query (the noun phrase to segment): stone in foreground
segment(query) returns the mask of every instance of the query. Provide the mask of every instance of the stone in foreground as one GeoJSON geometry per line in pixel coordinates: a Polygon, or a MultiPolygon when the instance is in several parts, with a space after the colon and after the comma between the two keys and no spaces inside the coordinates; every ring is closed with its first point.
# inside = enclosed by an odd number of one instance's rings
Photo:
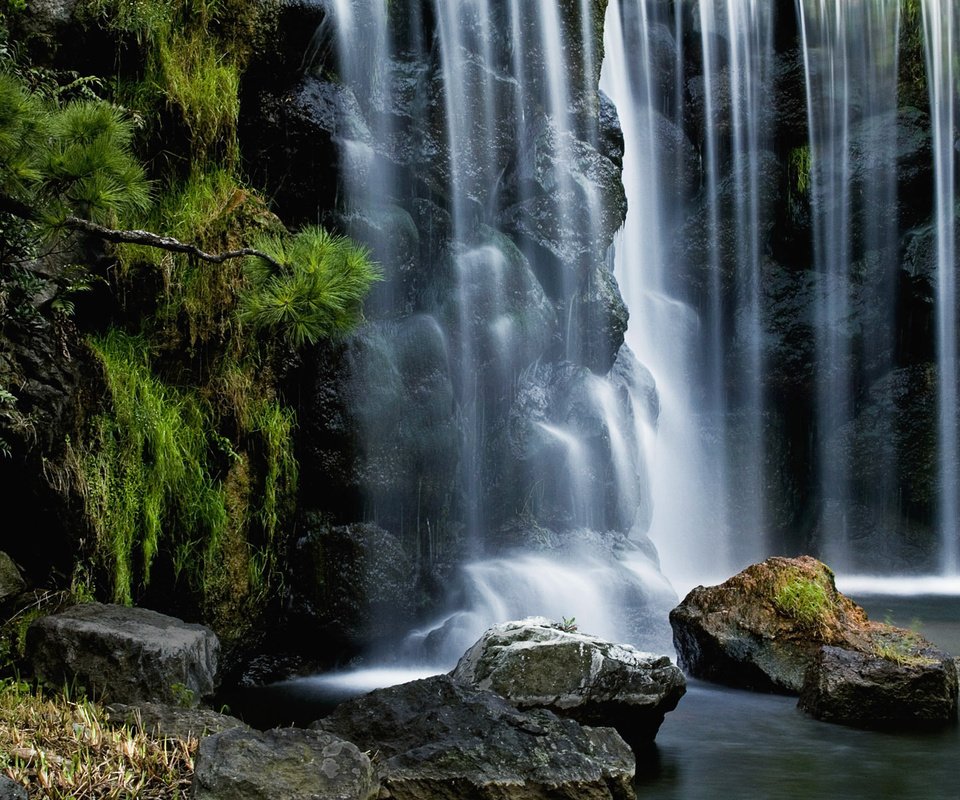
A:
{"type": "Polygon", "coordinates": [[[379,784],[370,759],[355,746],[331,734],[320,731],[291,728],[259,732],[239,728],[201,739],[192,787],[192,797],[196,800],[353,800],[371,800],[379,795],[379,784]]]}
{"type": "Polygon", "coordinates": [[[915,654],[906,654],[896,658],[888,658],[832,647],[824,647],[809,670],[800,695],[799,706],[818,719],[860,727],[879,728],[897,728],[924,727],[957,718],[958,678],[955,661],[936,650],[920,650],[915,654]]]}
{"type": "Polygon", "coordinates": [[[223,732],[235,728],[247,728],[246,724],[237,718],[208,709],[198,708],[193,709],[154,703],[145,703],[135,706],[115,704],[106,707],[107,719],[111,724],[124,725],[156,737],[181,740],[198,739],[204,736],[223,732]]]}
{"type": "Polygon", "coordinates": [[[170,704],[195,704],[214,693],[220,642],[210,629],[145,609],[92,603],[74,606],[61,613],[38,619],[28,629],[26,654],[35,676],[45,683],[57,686],[76,684],[109,701],[133,705],[153,701],[170,704]]]}
{"type": "Polygon", "coordinates": [[[633,780],[636,764],[630,748],[612,728],[588,728],[544,710],[520,712],[498,695],[458,684],[451,677],[443,675],[379,690],[339,706],[330,716],[315,725],[355,743],[362,749],[380,753],[383,786],[394,800],[634,800],[633,780]]]}
{"type": "Polygon", "coordinates": [[[0,776],[0,800],[28,800],[28,795],[26,789],[21,785],[5,776],[0,776]]]}
{"type": "Polygon", "coordinates": [[[682,671],[665,656],[643,653],[630,646],[611,643],[596,637],[566,630],[560,625],[544,618],[530,618],[501,624],[489,629],[463,657],[451,675],[459,683],[495,692],[520,709],[545,708],[585,725],[614,727],[634,749],[639,749],[653,741],[666,713],[674,709],[687,689],[682,671]]]}

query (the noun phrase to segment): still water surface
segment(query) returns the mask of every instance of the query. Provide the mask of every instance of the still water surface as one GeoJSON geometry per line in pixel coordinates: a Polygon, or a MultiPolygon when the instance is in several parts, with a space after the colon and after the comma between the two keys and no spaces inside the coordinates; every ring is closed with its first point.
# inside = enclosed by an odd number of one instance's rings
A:
{"type": "MultiPolygon", "coordinates": [[[[637,797],[664,800],[888,800],[960,800],[960,730],[956,726],[935,733],[899,733],[863,731],[815,721],[796,709],[796,698],[750,693],[690,680],[687,693],[675,711],[667,715],[649,755],[638,762],[637,797]]],[[[305,725],[330,711],[337,703],[375,688],[435,674],[439,669],[409,670],[386,669],[360,671],[298,679],[247,692],[236,709],[256,727],[295,723],[305,725]]],[[[960,654],[960,595],[916,596],[862,595],[855,597],[873,619],[914,628],[952,654],[960,654]]]]}
{"type": "MultiPolygon", "coordinates": [[[[667,715],[649,758],[638,764],[638,797],[668,800],[804,800],[811,799],[876,800],[960,800],[960,730],[955,726],[936,733],[887,733],[863,731],[815,721],[796,709],[796,698],[756,694],[690,680],[687,693],[675,711],[667,715]]],[[[960,596],[903,597],[874,595],[855,597],[873,619],[913,627],[952,654],[960,654],[960,596]]]]}

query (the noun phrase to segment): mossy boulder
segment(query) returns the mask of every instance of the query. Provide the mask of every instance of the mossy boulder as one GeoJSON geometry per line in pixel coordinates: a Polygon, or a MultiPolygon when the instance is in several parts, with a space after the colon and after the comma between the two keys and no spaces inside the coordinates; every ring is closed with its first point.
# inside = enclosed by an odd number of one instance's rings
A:
{"type": "Polygon", "coordinates": [[[796,558],[775,557],[749,567],[717,587],[696,587],[670,615],[680,665],[695,677],[749,689],[801,695],[800,707],[825,720],[870,727],[907,721],[919,724],[938,724],[957,719],[957,671],[955,661],[917,633],[869,620],[863,609],[836,589],[833,573],[826,565],[808,556],[796,558]]]}
{"type": "Polygon", "coordinates": [[[823,644],[866,647],[867,616],[861,608],[836,590],[833,573],[821,562],[807,556],[795,559],[775,557],[749,567],[719,586],[694,588],[669,615],[680,665],[695,677],[755,690],[798,693],[803,683],[805,673],[823,644]]]}
{"type": "Polygon", "coordinates": [[[666,714],[675,708],[686,690],[686,682],[681,671],[665,656],[641,652],[630,646],[605,641],[543,618],[530,618],[494,626],[462,657],[451,676],[460,683],[496,692],[521,709],[545,708],[586,725],[614,727],[635,750],[649,744],[654,738],[666,714]]]}

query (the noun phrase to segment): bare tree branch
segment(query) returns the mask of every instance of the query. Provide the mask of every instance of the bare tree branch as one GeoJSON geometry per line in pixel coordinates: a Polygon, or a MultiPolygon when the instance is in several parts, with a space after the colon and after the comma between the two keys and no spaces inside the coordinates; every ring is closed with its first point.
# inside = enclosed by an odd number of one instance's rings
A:
{"type": "Polygon", "coordinates": [[[251,256],[263,259],[280,271],[284,267],[271,256],[262,251],[252,248],[245,248],[217,253],[208,253],[195,246],[171,237],[162,236],[145,230],[123,230],[110,228],[78,217],[68,216],[63,221],[64,227],[88,233],[106,241],[117,243],[140,245],[190,255],[205,261],[219,264],[231,259],[251,256]]]}

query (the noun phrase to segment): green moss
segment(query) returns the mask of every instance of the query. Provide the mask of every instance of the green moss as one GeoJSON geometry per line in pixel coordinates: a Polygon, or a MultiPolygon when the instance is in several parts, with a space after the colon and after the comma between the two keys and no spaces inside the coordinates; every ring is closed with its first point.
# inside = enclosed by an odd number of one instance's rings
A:
{"type": "Polygon", "coordinates": [[[87,514],[96,532],[98,553],[109,576],[113,601],[131,603],[136,589],[149,583],[151,568],[164,536],[178,530],[189,540],[215,541],[228,521],[221,488],[213,481],[207,463],[207,411],[194,395],[165,386],[151,372],[145,340],[113,330],[89,344],[102,365],[110,406],[92,420],[91,429],[80,457],[87,514]]]}
{"type": "Polygon", "coordinates": [[[900,0],[900,28],[898,78],[898,88],[900,105],[925,109],[929,104],[924,40],[922,4],[921,0],[900,0]]]}
{"type": "Polygon", "coordinates": [[[827,590],[821,582],[800,576],[786,578],[774,596],[774,604],[780,613],[795,621],[802,628],[812,630],[823,630],[832,619],[832,607],[827,590]]]}
{"type": "Polygon", "coordinates": [[[811,151],[809,145],[804,145],[791,150],[788,161],[788,171],[792,189],[801,195],[806,195],[811,189],[811,174],[812,164],[811,151]]]}

